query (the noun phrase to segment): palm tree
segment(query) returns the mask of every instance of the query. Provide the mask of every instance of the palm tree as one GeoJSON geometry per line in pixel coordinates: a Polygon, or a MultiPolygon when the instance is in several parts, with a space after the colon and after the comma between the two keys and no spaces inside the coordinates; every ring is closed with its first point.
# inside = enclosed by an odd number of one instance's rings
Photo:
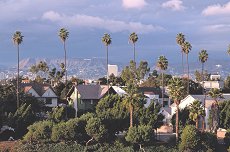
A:
{"type": "Polygon", "coordinates": [[[13,36],[12,40],[13,38],[13,43],[16,45],[17,49],[17,108],[19,108],[19,46],[23,41],[23,37],[24,37],[21,33],[20,31],[16,31],[13,35],[13,36]]]}
{"type": "Polygon", "coordinates": [[[214,109],[218,110],[216,111],[215,112],[215,121],[217,122],[216,126],[217,125],[214,130],[215,130],[215,134],[219,125],[219,109],[218,100],[222,98],[223,98],[223,94],[221,93],[219,89],[215,88],[211,88],[211,89],[208,93],[209,96],[214,99],[215,103],[214,105],[214,109]]]}
{"type": "Polygon", "coordinates": [[[227,53],[230,55],[230,44],[228,47],[227,53]]]}
{"type": "Polygon", "coordinates": [[[208,58],[208,54],[206,50],[201,50],[199,53],[199,61],[201,62],[202,66],[202,85],[203,89],[202,92],[204,95],[204,72],[203,74],[204,68],[204,64],[207,60],[208,58]]]}
{"type": "MultiPolygon", "coordinates": [[[[208,54],[206,50],[201,50],[201,52],[199,52],[199,61],[201,62],[202,66],[202,94],[204,95],[205,94],[204,91],[204,64],[207,60],[208,58],[208,54]]],[[[205,128],[205,119],[203,116],[202,127],[203,132],[205,128]]],[[[203,103],[205,104],[203,106],[205,110],[205,107],[206,103],[204,102],[206,102],[205,98],[203,103]]]]}
{"type": "Polygon", "coordinates": [[[177,44],[181,47],[181,53],[182,57],[181,55],[182,59],[182,69],[184,73],[184,66],[183,55],[182,44],[184,44],[185,40],[185,35],[184,37],[183,33],[179,33],[178,35],[177,33],[176,40],[177,44]]]}
{"type": "Polygon", "coordinates": [[[169,83],[168,89],[169,87],[169,93],[170,97],[174,102],[176,105],[176,110],[177,108],[176,113],[176,138],[178,142],[179,132],[179,106],[180,102],[185,96],[185,87],[184,87],[182,79],[178,78],[172,78],[169,83]]]}
{"type": "Polygon", "coordinates": [[[136,41],[137,43],[138,38],[137,34],[134,32],[130,34],[129,39],[129,43],[130,41],[133,45],[134,57],[134,62],[136,65],[136,61],[135,57],[136,59],[135,46],[136,41]]]}
{"type": "Polygon", "coordinates": [[[67,55],[66,50],[66,41],[69,36],[69,33],[67,29],[63,28],[61,28],[59,32],[59,35],[58,35],[63,43],[64,51],[64,56],[65,60],[64,58],[65,62],[64,65],[65,63],[65,85],[67,88],[67,70],[66,57],[67,59],[66,53],[67,55]]]}
{"type": "Polygon", "coordinates": [[[205,115],[205,111],[200,101],[199,100],[195,100],[190,106],[189,113],[190,111],[189,118],[195,122],[196,122],[196,127],[198,130],[198,123],[200,115],[202,117],[206,116],[205,115]]]}
{"type": "Polygon", "coordinates": [[[182,49],[185,54],[186,54],[186,58],[187,70],[187,94],[189,94],[189,68],[188,57],[188,53],[191,51],[192,47],[190,43],[188,42],[184,42],[182,45],[182,49]]]}
{"type": "Polygon", "coordinates": [[[162,76],[162,106],[164,103],[164,72],[163,71],[167,70],[168,66],[168,61],[166,57],[165,56],[161,56],[158,58],[157,67],[161,70],[162,76]]]}
{"type": "Polygon", "coordinates": [[[106,47],[106,51],[107,55],[106,54],[107,60],[106,58],[107,70],[107,79],[108,93],[109,95],[109,79],[108,64],[108,47],[112,42],[112,38],[111,40],[110,34],[105,33],[103,37],[102,36],[102,41],[106,47]]]}

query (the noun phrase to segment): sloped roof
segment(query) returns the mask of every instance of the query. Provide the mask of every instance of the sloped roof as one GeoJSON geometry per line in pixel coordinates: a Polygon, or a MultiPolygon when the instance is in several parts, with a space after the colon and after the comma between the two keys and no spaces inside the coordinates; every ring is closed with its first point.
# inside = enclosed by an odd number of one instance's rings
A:
{"type": "MultiPolygon", "coordinates": [[[[159,95],[159,98],[162,98],[162,90],[160,88],[152,87],[139,87],[138,90],[139,93],[150,94],[155,95],[159,95]]],[[[164,98],[169,98],[169,96],[164,93],[164,98]]]]}
{"type": "Polygon", "coordinates": [[[26,93],[32,88],[36,91],[39,96],[41,96],[49,89],[50,89],[55,93],[51,86],[49,84],[45,84],[33,82],[31,83],[21,83],[20,86],[21,87],[23,88],[25,93],[26,93]]]}
{"type": "Polygon", "coordinates": [[[103,97],[107,92],[108,91],[108,87],[104,85],[77,85],[76,87],[81,96],[81,99],[99,99],[103,97]]]}

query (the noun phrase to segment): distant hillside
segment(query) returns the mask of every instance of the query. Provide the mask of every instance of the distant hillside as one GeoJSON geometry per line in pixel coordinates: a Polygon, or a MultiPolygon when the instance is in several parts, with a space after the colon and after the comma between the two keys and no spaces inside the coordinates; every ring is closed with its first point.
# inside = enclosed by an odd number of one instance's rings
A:
{"type": "MultiPolygon", "coordinates": [[[[67,60],[67,67],[68,75],[73,75],[83,79],[97,79],[106,75],[106,69],[107,71],[106,64],[106,60],[103,58],[91,58],[87,59],[81,58],[71,58],[67,60]]],[[[36,59],[32,58],[28,58],[20,61],[20,69],[24,72],[28,72],[29,68],[33,65],[38,63],[41,61],[45,61],[51,69],[55,67],[58,69],[60,69],[59,65],[62,63],[64,63],[64,59],[50,59],[38,58],[36,59]]],[[[120,63],[116,63],[112,62],[109,64],[117,64],[120,70],[122,68],[122,64],[120,63]]]]}

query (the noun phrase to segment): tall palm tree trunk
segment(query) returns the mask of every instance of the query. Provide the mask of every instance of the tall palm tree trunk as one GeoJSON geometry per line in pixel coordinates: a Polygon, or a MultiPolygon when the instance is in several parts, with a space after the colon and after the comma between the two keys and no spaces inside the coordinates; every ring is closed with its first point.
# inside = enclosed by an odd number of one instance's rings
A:
{"type": "Polygon", "coordinates": [[[133,127],[133,105],[132,107],[131,102],[129,106],[130,112],[130,127],[133,127]]]}
{"type": "Polygon", "coordinates": [[[164,74],[162,70],[162,108],[164,104],[164,74]]]}
{"type": "Polygon", "coordinates": [[[188,54],[186,54],[186,58],[187,66],[187,94],[189,94],[189,67],[188,58],[188,54]]]}
{"type": "Polygon", "coordinates": [[[64,54],[65,58],[65,87],[67,87],[67,67],[66,60],[67,57],[66,53],[67,55],[66,51],[65,40],[64,42],[64,50],[65,56],[64,54]]]}
{"type": "Polygon", "coordinates": [[[107,82],[108,92],[108,96],[109,94],[109,73],[108,60],[108,46],[106,47],[107,57],[106,61],[107,67],[107,82]]]}
{"type": "Polygon", "coordinates": [[[182,64],[182,72],[184,75],[184,60],[183,57],[184,59],[183,55],[183,51],[181,51],[182,64]]]}
{"type": "MultiPolygon", "coordinates": [[[[204,89],[204,71],[203,73],[204,69],[204,63],[202,63],[202,94],[204,95],[205,94],[204,89]]],[[[205,129],[205,116],[203,116],[202,121],[202,133],[205,129]]],[[[206,96],[206,94],[203,102],[203,105],[205,111],[205,109],[206,96]]]]}
{"type": "Polygon", "coordinates": [[[179,136],[179,104],[177,104],[176,107],[177,108],[176,115],[176,139],[178,142],[179,136]]]}
{"type": "Polygon", "coordinates": [[[133,43],[134,51],[134,62],[136,66],[136,58],[135,47],[135,43],[133,43]]]}
{"type": "Polygon", "coordinates": [[[17,108],[19,108],[19,45],[17,45],[17,54],[18,60],[17,58],[18,63],[17,68],[17,108]]]}

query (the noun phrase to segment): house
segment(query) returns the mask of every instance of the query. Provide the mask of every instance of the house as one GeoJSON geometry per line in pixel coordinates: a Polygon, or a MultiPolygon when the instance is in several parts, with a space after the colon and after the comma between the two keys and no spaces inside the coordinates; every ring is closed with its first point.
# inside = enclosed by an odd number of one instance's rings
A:
{"type": "MultiPolygon", "coordinates": [[[[209,129],[208,120],[211,108],[211,107],[215,102],[210,96],[204,95],[189,95],[182,100],[181,101],[179,105],[179,109],[181,109],[181,110],[185,108],[185,107],[189,107],[195,100],[199,100],[202,104],[203,105],[205,100],[205,112],[206,116],[205,117],[205,121],[206,129],[209,129]]],[[[230,100],[230,94],[223,94],[223,98],[219,99],[218,102],[223,102],[225,100],[230,100]]],[[[171,105],[171,115],[175,114],[176,112],[176,107],[175,103],[171,105]]],[[[203,120],[200,120],[199,123],[199,127],[203,126],[202,125],[201,121],[203,120]]]]}
{"type": "MultiPolygon", "coordinates": [[[[210,80],[208,81],[204,81],[204,87],[206,90],[210,90],[212,88],[222,89],[224,86],[224,82],[225,81],[221,80],[221,78],[219,74],[214,74],[210,75],[210,80]]],[[[201,83],[202,85],[202,82],[201,83]]]]}
{"type": "Polygon", "coordinates": [[[153,102],[158,103],[162,105],[161,112],[159,113],[162,113],[164,115],[165,119],[163,120],[165,124],[170,124],[170,121],[172,117],[171,113],[171,109],[170,104],[171,106],[171,101],[168,95],[165,92],[163,98],[162,97],[162,90],[160,88],[152,87],[139,87],[138,90],[139,93],[143,93],[146,97],[146,102],[145,107],[147,107],[153,102]]]}
{"type": "Polygon", "coordinates": [[[23,90],[25,94],[27,94],[33,96],[39,100],[44,102],[46,107],[53,107],[57,106],[58,98],[51,86],[48,84],[39,83],[31,82],[23,82],[25,83],[21,83],[20,86],[23,90]]]}
{"type": "MultiPolygon", "coordinates": [[[[72,104],[76,111],[76,112],[80,112],[93,111],[95,108],[100,99],[107,95],[108,91],[108,86],[106,85],[101,85],[95,84],[97,85],[74,85],[67,94],[67,99],[69,102],[69,104],[72,104]]],[[[109,88],[109,92],[110,94],[114,94],[116,93],[112,87],[109,88]]]]}

